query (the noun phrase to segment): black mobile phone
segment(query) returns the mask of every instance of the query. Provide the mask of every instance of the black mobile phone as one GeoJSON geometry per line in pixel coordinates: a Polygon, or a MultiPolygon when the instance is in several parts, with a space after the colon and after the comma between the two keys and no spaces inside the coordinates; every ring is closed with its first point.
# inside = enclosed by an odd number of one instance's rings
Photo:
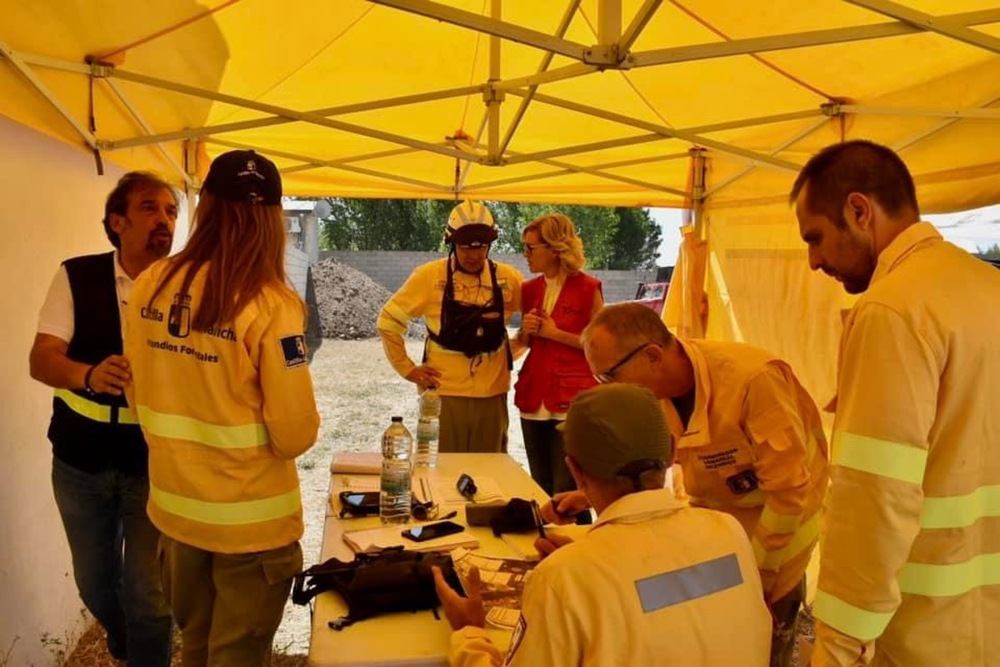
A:
{"type": "Polygon", "coordinates": [[[355,516],[370,516],[379,514],[380,502],[380,495],[378,491],[342,491],[339,495],[342,508],[341,517],[348,515],[355,516]]]}
{"type": "Polygon", "coordinates": [[[450,521],[442,521],[413,527],[402,532],[403,537],[416,542],[422,542],[461,532],[465,529],[463,525],[450,521]]]}

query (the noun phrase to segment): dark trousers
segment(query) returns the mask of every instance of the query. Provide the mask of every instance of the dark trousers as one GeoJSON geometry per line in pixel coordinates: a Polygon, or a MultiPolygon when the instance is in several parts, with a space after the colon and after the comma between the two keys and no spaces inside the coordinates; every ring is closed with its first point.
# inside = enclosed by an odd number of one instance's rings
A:
{"type": "Polygon", "coordinates": [[[147,517],[148,478],[109,470],[94,474],[84,472],[57,459],[53,459],[52,482],[56,502],[71,550],[74,578],[82,601],[106,631],[108,648],[113,657],[128,660],[129,667],[166,667],[170,664],[172,623],[170,612],[163,594],[156,562],[156,551],[159,534],[147,517]]]}
{"type": "Polygon", "coordinates": [[[806,580],[804,576],[799,584],[783,597],[772,604],[771,608],[773,623],[770,667],[791,667],[794,647],[796,641],[798,612],[805,597],[806,589],[806,580]]]}
{"type": "Polygon", "coordinates": [[[531,476],[548,495],[575,489],[575,483],[565,462],[565,454],[562,433],[555,427],[562,422],[555,420],[531,420],[521,418],[521,425],[531,476]]]}

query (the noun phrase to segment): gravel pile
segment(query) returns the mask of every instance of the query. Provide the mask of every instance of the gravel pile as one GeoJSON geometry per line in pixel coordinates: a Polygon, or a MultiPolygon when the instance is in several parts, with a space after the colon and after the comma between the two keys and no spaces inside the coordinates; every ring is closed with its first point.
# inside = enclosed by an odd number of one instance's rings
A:
{"type": "MultiPolygon", "coordinates": [[[[322,334],[323,338],[351,340],[377,337],[376,322],[380,309],[391,296],[390,292],[363,273],[331,258],[314,265],[311,269],[322,334]]],[[[407,336],[413,338],[423,338],[424,332],[422,323],[411,323],[407,336]]]]}

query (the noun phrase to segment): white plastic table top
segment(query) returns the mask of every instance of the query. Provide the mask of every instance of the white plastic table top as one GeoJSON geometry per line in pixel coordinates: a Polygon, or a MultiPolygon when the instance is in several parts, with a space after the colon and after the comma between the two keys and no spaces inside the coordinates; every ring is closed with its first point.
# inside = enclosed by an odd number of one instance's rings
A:
{"type": "MultiPolygon", "coordinates": [[[[346,605],[338,595],[324,592],[315,599],[308,664],[312,667],[364,667],[376,665],[438,666],[447,664],[447,654],[451,630],[442,612],[437,621],[430,611],[390,614],[356,623],[340,631],[329,629],[328,622],[346,614],[346,605]]],[[[518,497],[546,502],[549,497],[508,454],[441,454],[436,468],[415,468],[413,487],[420,494],[419,478],[454,484],[463,472],[474,477],[492,477],[508,497],[518,497]]],[[[378,517],[340,520],[328,505],[320,562],[332,557],[344,560],[353,559],[353,551],[341,540],[344,530],[372,528],[380,525],[378,517]]],[[[478,553],[490,556],[518,558],[534,554],[534,534],[494,536],[488,527],[467,527],[480,543],[478,553]]],[[[509,631],[490,630],[491,638],[503,650],[509,642],[509,631]]],[[[344,475],[331,475],[331,489],[342,488],[344,475]]],[[[465,512],[460,508],[454,521],[465,524],[465,512]]],[[[448,512],[453,507],[443,506],[441,514],[448,512]]]]}

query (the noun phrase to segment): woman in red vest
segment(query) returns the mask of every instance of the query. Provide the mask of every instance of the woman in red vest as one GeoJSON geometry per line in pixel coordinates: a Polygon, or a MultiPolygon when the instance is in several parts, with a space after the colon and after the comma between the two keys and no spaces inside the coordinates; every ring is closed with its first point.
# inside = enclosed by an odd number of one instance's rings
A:
{"type": "Polygon", "coordinates": [[[521,412],[521,425],[532,478],[550,495],[576,488],[566,465],[561,432],[556,427],[565,418],[570,402],[582,391],[597,384],[581,349],[580,334],[603,305],[601,281],[582,272],[585,262],[582,242],[571,220],[560,212],[540,216],[528,224],[522,233],[523,249],[531,272],[538,276],[522,284],[523,321],[518,334],[519,342],[530,349],[515,386],[515,404],[521,412]]]}

